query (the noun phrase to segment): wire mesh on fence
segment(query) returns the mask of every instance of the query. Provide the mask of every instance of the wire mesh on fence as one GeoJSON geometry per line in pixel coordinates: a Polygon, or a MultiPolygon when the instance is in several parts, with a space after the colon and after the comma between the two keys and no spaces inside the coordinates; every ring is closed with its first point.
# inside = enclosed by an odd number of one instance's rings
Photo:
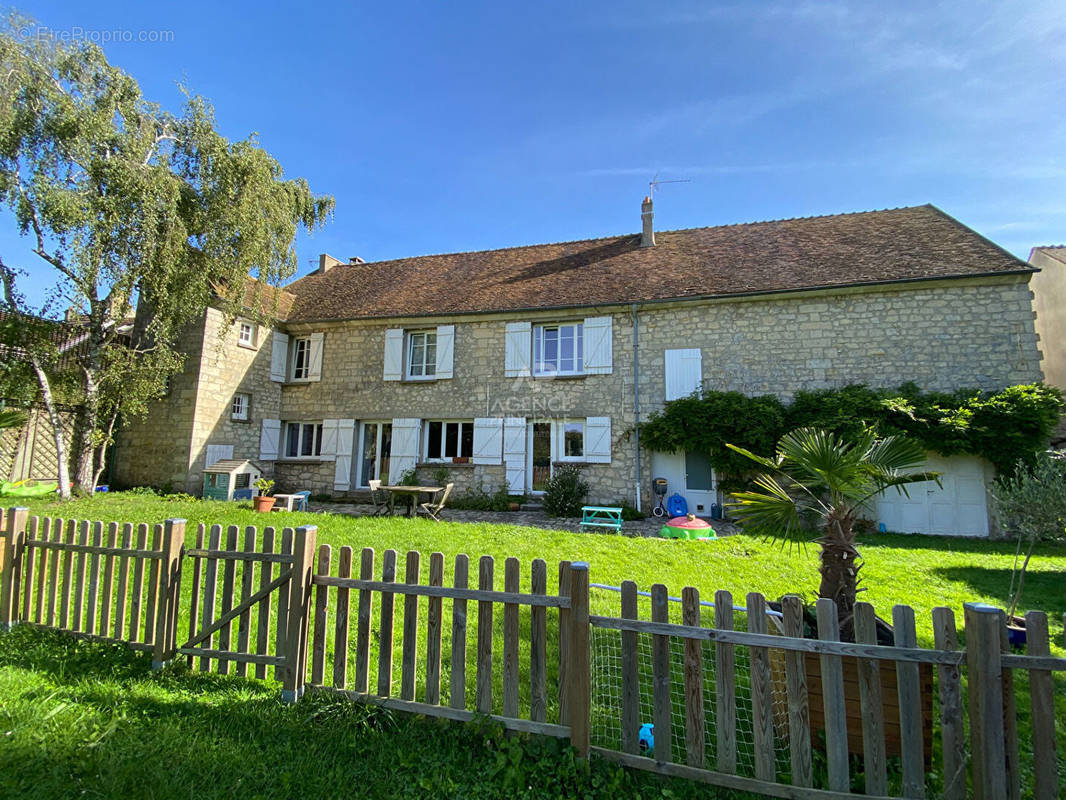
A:
{"type": "MultiPolygon", "coordinates": [[[[592,709],[591,744],[613,750],[622,750],[622,648],[620,631],[596,627],[590,631],[592,686],[592,709]]],[[[746,647],[735,647],[736,737],[737,773],[754,777],[754,744],[749,653],[746,647]]],[[[685,763],[684,641],[677,637],[670,637],[672,761],[685,763]]],[[[714,642],[702,641],[705,762],[712,769],[717,762],[716,652],[714,642]]],[[[653,723],[652,634],[637,633],[638,666],[641,725],[653,723]]],[[[772,696],[775,737],[775,756],[777,773],[786,775],[790,769],[787,742],[783,740],[787,723],[787,702],[782,692],[774,692],[772,696]]],[[[593,587],[590,591],[590,611],[593,615],[619,616],[620,594],[602,587],[593,587]]],[[[681,602],[672,597],[669,605],[671,623],[681,624],[681,602]]],[[[638,598],[638,618],[650,619],[651,600],[642,596],[638,598]]],[[[707,627],[713,626],[713,608],[706,604],[701,611],[701,624],[707,627]]],[[[746,628],[747,618],[743,610],[735,614],[735,628],[746,628]]]]}

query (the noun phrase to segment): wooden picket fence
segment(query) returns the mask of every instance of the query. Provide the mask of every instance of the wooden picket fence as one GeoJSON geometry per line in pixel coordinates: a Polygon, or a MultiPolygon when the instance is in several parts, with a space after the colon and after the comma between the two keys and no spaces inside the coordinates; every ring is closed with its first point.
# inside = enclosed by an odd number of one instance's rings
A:
{"type": "Polygon", "coordinates": [[[803,638],[802,601],[789,595],[773,613],[760,593],[748,594],[739,627],[729,592],[716,592],[713,604],[701,603],[697,589],[685,588],[673,622],[665,585],[650,587],[650,613],[642,615],[634,582],[620,586],[618,613],[590,613],[589,564],[561,561],[555,591],[548,590],[548,564],[505,559],[501,592],[492,557],[480,558],[474,588],[467,555],[455,556],[446,587],[444,555],[430,554],[425,580],[420,552],[373,551],[317,544],[315,527],[255,530],[200,525],[186,548],[184,520],[123,525],[29,517],[23,508],[6,510],[0,542],[0,626],[23,622],[114,641],[151,652],[155,666],[182,657],[193,667],[267,678],[272,667],[287,701],[296,701],[307,688],[401,711],[466,721],[488,716],[508,729],[568,739],[580,757],[594,755],[635,768],[769,796],[795,798],[892,797],[923,798],[933,784],[949,799],[1059,798],[1065,785],[1056,747],[1055,682],[1066,669],[1066,658],[1052,657],[1046,614],[1028,613],[1026,654],[1010,651],[1000,609],[966,605],[962,649],[953,611],[938,607],[932,614],[935,648],[918,647],[914,611],[905,605],[893,608],[894,645],[877,645],[873,607],[862,602],[856,608],[856,642],[839,642],[833,601],[817,602],[817,639],[803,638]],[[654,757],[642,752],[638,731],[647,722],[654,724],[654,757]],[[1019,743],[1019,710],[1029,723],[1032,740],[1019,743]],[[751,741],[740,742],[740,719],[750,726],[751,741]],[[179,618],[188,624],[188,640],[178,643],[179,618]]]}

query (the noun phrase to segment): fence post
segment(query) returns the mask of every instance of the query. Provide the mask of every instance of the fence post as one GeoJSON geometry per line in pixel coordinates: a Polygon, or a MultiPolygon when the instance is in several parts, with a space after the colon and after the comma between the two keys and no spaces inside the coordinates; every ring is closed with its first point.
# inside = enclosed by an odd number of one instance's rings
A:
{"type": "Polygon", "coordinates": [[[976,800],[1007,800],[1005,734],[1003,715],[1003,692],[1000,637],[1001,611],[993,606],[979,603],[968,603],[964,605],[968,677],[968,684],[974,796],[976,800]]]}
{"type": "Polygon", "coordinates": [[[161,547],[162,557],[159,569],[159,584],[157,593],[154,648],[152,662],[152,669],[160,670],[176,651],[176,628],[180,595],[180,576],[186,519],[172,518],[165,521],[161,547]]]}
{"type": "Polygon", "coordinates": [[[312,574],[317,535],[317,526],[302,526],[295,529],[293,543],[293,570],[289,585],[289,599],[284,658],[283,685],[281,696],[283,702],[292,703],[299,699],[304,692],[307,668],[307,649],[306,644],[311,606],[312,574]]]}
{"type": "Polygon", "coordinates": [[[25,530],[29,509],[22,506],[6,509],[6,536],[0,543],[0,630],[7,630],[19,620],[18,600],[18,587],[25,543],[25,530]]]}
{"type": "Polygon", "coordinates": [[[589,564],[585,562],[573,562],[570,566],[570,594],[571,604],[569,626],[568,668],[567,675],[569,700],[568,713],[571,743],[580,758],[585,758],[589,755],[591,716],[589,594],[589,564]]]}

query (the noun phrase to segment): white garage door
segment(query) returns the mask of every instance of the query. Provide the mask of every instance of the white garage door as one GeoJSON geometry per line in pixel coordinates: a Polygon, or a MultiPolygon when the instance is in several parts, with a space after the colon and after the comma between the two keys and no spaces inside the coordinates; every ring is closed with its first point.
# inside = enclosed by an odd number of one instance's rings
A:
{"type": "Polygon", "coordinates": [[[925,469],[941,473],[941,488],[931,481],[907,485],[907,496],[891,488],[877,499],[877,519],[890,531],[965,536],[987,536],[989,532],[986,492],[986,463],[976,457],[960,456],[946,458],[930,456],[925,469]]]}

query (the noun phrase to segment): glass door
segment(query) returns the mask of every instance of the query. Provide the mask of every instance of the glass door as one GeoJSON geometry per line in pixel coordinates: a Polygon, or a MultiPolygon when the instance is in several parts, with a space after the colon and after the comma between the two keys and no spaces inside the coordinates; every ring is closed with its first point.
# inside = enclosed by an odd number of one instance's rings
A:
{"type": "Polygon", "coordinates": [[[530,490],[534,492],[541,492],[545,491],[547,483],[551,476],[552,452],[551,453],[552,426],[550,422],[534,422],[529,427],[529,457],[530,461],[528,474],[530,483],[530,490]]]}
{"type": "Polygon", "coordinates": [[[359,478],[359,486],[367,489],[370,480],[375,479],[381,480],[386,485],[389,480],[389,469],[391,450],[391,423],[368,422],[362,425],[360,441],[359,478]]]}

